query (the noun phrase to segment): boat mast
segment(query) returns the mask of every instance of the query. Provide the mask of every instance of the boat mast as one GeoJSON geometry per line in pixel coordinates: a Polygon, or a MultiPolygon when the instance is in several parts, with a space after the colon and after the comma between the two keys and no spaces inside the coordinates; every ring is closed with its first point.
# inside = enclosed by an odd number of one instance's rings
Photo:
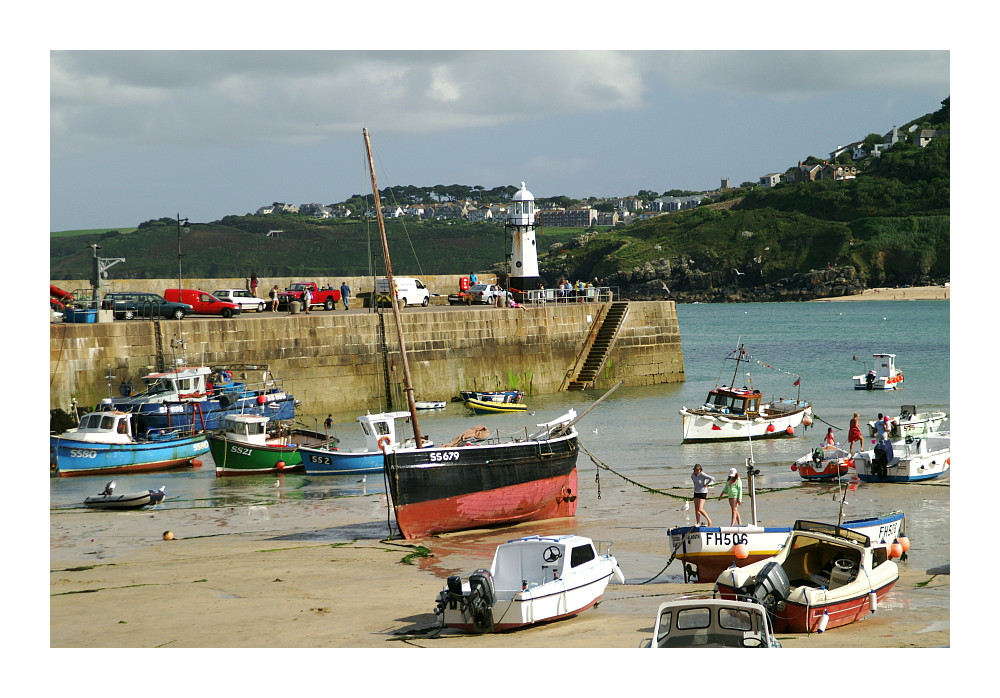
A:
{"type": "Polygon", "coordinates": [[[385,263],[387,280],[391,305],[396,326],[401,355],[404,382],[403,387],[407,397],[416,446],[419,449],[422,445],[422,439],[419,428],[403,333],[399,313],[394,280],[392,272],[383,218],[370,146],[369,132],[364,128],[363,133],[367,156],[369,164],[373,190],[374,204],[376,212],[380,237],[385,263]]]}
{"type": "Polygon", "coordinates": [[[738,345],[736,361],[736,366],[734,370],[734,375],[730,387],[735,390],[736,388],[736,379],[739,369],[739,365],[741,358],[743,354],[743,345],[742,343],[738,345]]]}

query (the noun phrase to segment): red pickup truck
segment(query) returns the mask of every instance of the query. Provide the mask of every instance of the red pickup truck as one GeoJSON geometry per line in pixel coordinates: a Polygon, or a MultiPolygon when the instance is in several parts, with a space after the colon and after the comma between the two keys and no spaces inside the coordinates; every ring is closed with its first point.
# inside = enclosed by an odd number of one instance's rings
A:
{"type": "Polygon", "coordinates": [[[340,299],[340,291],[335,289],[319,289],[314,282],[295,282],[278,294],[278,308],[287,308],[291,302],[297,300],[301,303],[304,291],[308,288],[311,294],[310,307],[322,306],[326,310],[333,310],[336,304],[340,299]]]}

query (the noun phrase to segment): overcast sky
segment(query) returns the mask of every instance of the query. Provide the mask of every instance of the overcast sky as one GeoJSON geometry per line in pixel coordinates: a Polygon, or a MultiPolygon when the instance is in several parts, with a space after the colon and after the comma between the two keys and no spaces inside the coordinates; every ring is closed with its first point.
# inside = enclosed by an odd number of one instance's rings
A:
{"type": "Polygon", "coordinates": [[[635,194],[640,190],[715,189],[726,176],[735,185],[786,169],[808,156],[824,157],[833,149],[938,109],[950,92],[949,51],[435,51],[68,51],[50,53],[50,230],[134,226],[146,219],[179,215],[201,223],[252,211],[271,202],[330,204],[369,190],[361,128],[371,131],[379,185],[526,185],[536,197],[566,195],[575,198],[635,194]]]}

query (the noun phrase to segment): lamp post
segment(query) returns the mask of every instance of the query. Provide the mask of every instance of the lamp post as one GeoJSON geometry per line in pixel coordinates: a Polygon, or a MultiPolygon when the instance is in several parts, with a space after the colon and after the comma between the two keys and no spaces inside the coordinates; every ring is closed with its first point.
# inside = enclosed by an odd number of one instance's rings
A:
{"type": "Polygon", "coordinates": [[[177,217],[177,233],[178,255],[178,291],[182,288],[181,282],[182,278],[181,263],[182,256],[181,249],[181,225],[188,226],[188,218],[181,218],[178,212],[177,217]]]}

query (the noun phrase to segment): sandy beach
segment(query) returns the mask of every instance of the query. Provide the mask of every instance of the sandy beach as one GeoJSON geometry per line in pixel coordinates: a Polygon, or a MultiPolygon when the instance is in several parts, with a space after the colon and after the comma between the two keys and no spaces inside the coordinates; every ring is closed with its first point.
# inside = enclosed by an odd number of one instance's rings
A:
{"type": "Polygon", "coordinates": [[[950,300],[950,285],[946,286],[929,286],[898,288],[892,287],[870,288],[857,295],[826,298],[813,302],[839,302],[844,301],[891,300],[950,300]]]}
{"type": "MultiPolygon", "coordinates": [[[[319,502],[302,512],[302,502],[277,505],[295,511],[284,519],[277,510],[267,518],[231,510],[173,510],[126,512],[68,511],[53,515],[50,569],[50,641],[52,647],[103,648],[203,647],[356,648],[434,647],[439,648],[635,648],[650,633],[657,604],[681,595],[709,592],[712,584],[646,583],[670,556],[660,535],[650,535],[650,529],[615,530],[615,548],[629,583],[610,585],[600,605],[573,618],[513,632],[478,636],[436,628],[433,606],[447,576],[487,566],[497,543],[519,536],[570,529],[597,539],[603,537],[579,519],[434,537],[423,541],[384,540],[385,516],[357,524],[358,505],[384,512],[384,497],[373,495],[346,508],[336,502],[319,502]],[[316,530],[317,515],[333,526],[316,530]],[[164,541],[163,531],[171,530],[176,538],[164,541]],[[227,531],[204,534],[207,526],[227,531]]],[[[783,647],[937,647],[950,645],[949,595],[950,578],[907,564],[888,602],[867,620],[820,634],[781,634],[783,647]]]]}

